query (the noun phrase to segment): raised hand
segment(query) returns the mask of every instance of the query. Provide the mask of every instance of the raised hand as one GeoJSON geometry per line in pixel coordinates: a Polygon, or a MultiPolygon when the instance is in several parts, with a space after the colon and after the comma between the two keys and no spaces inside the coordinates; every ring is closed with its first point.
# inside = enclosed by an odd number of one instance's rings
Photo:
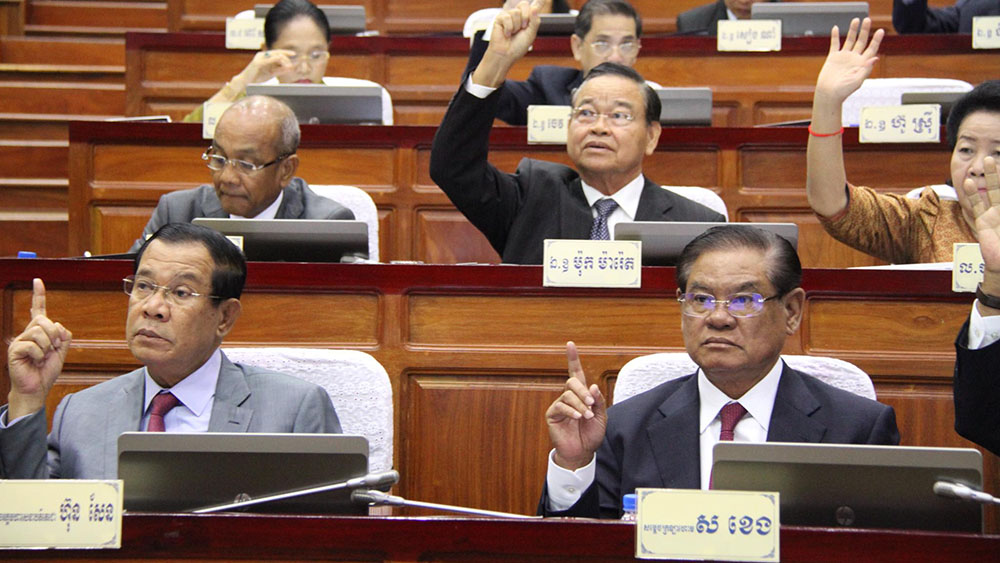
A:
{"type": "Polygon", "coordinates": [[[563,392],[557,400],[552,403],[546,413],[546,419],[552,444],[555,449],[554,462],[565,469],[575,470],[588,464],[604,438],[607,422],[605,399],[596,384],[588,389],[584,372],[574,342],[567,342],[567,355],[569,375],[563,392]]]}
{"type": "Polygon", "coordinates": [[[51,321],[47,316],[45,286],[40,278],[33,279],[33,293],[31,309],[31,320],[23,332],[14,339],[8,348],[8,365],[11,381],[11,390],[9,395],[8,422],[24,415],[33,413],[44,407],[46,398],[54,383],[61,372],[72,338],[72,333],[59,323],[51,321]]]}
{"type": "Polygon", "coordinates": [[[505,79],[508,72],[515,62],[524,56],[530,48],[537,34],[543,0],[523,0],[511,9],[505,9],[496,17],[490,37],[490,43],[480,63],[471,76],[474,84],[490,87],[499,87],[505,79]]]}
{"type": "Polygon", "coordinates": [[[985,157],[984,162],[984,186],[979,186],[973,178],[967,178],[962,187],[965,197],[963,203],[967,214],[975,220],[974,227],[976,231],[985,265],[983,288],[986,293],[992,295],[1000,295],[1000,175],[998,175],[997,162],[993,157],[985,157]]]}
{"type": "Polygon", "coordinates": [[[842,103],[848,96],[859,88],[864,80],[871,74],[874,64],[878,60],[877,53],[881,41],[884,35],[884,30],[880,29],[874,32],[869,43],[871,20],[867,17],[860,24],[855,17],[852,21],[843,45],[839,41],[839,30],[835,25],[831,31],[831,45],[826,59],[817,79],[816,94],[827,96],[836,103],[842,103]]]}
{"type": "Polygon", "coordinates": [[[244,95],[247,85],[265,82],[274,77],[294,70],[294,65],[290,59],[296,55],[295,51],[280,49],[270,49],[257,52],[252,60],[240,73],[233,77],[229,83],[213,97],[211,101],[219,102],[226,101],[235,101],[244,95]]]}

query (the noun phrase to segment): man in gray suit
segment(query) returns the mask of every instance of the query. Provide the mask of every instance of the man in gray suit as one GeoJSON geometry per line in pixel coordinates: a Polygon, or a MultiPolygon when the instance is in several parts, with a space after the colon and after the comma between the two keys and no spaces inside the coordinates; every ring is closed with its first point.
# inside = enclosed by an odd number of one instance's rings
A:
{"type": "Polygon", "coordinates": [[[567,343],[570,376],[561,396],[547,409],[546,418],[553,449],[549,457],[547,481],[538,511],[546,515],[620,518],[623,496],[640,487],[709,489],[713,446],[720,441],[898,444],[899,438],[893,408],[829,385],[785,365],[779,357],[786,338],[798,330],[806,295],[801,286],[801,266],[794,247],[784,238],[751,226],[735,224],[711,228],[684,248],[676,269],[682,333],[687,352],[699,367],[696,373],[664,383],[608,408],[597,385],[588,386],[574,344],[567,343]]]}
{"type": "Polygon", "coordinates": [[[279,100],[265,96],[250,96],[236,102],[222,114],[216,127],[212,144],[202,156],[212,173],[212,183],[167,194],[161,198],[140,238],[135,241],[128,252],[137,252],[145,240],[166,223],[191,222],[195,217],[277,219],[354,219],[353,213],[341,204],[312,192],[304,180],[295,176],[299,161],[296,151],[300,140],[299,122],[290,108],[279,100]]]}
{"type": "Polygon", "coordinates": [[[55,411],[51,432],[46,443],[46,402],[65,361],[73,337],[70,331],[47,316],[45,288],[40,278],[34,280],[30,324],[8,347],[8,367],[11,383],[7,406],[0,407],[0,478],[47,478],[105,479],[117,477],[117,437],[125,431],[340,433],[341,427],[329,396],[322,388],[294,377],[231,363],[219,347],[241,313],[240,297],[246,276],[246,262],[241,252],[223,236],[209,228],[178,222],[159,229],[138,251],[133,275],[124,280],[124,289],[129,296],[125,338],[133,355],[143,364],[142,368],[64,397],[55,411]]]}

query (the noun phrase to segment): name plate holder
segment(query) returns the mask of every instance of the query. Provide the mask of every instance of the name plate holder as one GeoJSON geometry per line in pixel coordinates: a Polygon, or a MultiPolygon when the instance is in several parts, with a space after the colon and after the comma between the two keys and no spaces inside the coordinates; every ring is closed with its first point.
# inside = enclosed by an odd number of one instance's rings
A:
{"type": "Polygon", "coordinates": [[[119,480],[0,480],[0,549],[77,548],[120,548],[122,537],[122,515],[123,481],[119,480]]]}
{"type": "Polygon", "coordinates": [[[940,139],[940,121],[941,109],[939,104],[914,104],[910,105],[862,107],[860,114],[859,143],[937,143],[940,139]]]}
{"type": "Polygon", "coordinates": [[[663,489],[637,488],[636,557],[642,559],[663,559],[774,562],[780,561],[779,508],[779,492],[769,492],[663,489]]]}
{"type": "Polygon", "coordinates": [[[543,273],[543,286],[552,287],[641,288],[641,241],[603,241],[567,239],[545,239],[544,244],[543,273]]]}
{"type": "Polygon", "coordinates": [[[260,50],[265,43],[264,26],[265,18],[226,18],[226,28],[225,32],[226,44],[226,49],[233,49],[260,50]]]}
{"type": "Polygon", "coordinates": [[[527,140],[529,144],[566,144],[568,137],[568,126],[572,110],[571,106],[557,105],[529,105],[527,109],[527,140]]]}
{"type": "Polygon", "coordinates": [[[974,293],[982,280],[985,266],[978,243],[954,243],[953,250],[952,291],[974,293]]]}
{"type": "Polygon", "coordinates": [[[769,52],[781,50],[781,20],[723,20],[718,22],[717,33],[717,52],[769,52]]]}

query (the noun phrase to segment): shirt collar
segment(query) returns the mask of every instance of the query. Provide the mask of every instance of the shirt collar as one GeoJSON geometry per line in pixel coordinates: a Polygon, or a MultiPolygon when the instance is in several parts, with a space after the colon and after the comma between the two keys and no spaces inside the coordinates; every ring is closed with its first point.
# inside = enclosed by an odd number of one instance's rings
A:
{"type": "Polygon", "coordinates": [[[610,196],[603,193],[581,180],[582,186],[588,205],[592,208],[595,202],[600,199],[609,197],[615,200],[621,210],[627,214],[629,220],[635,220],[640,198],[645,182],[644,176],[640,174],[616,192],[610,196]]]}
{"type": "MultiPolygon", "coordinates": [[[[749,416],[767,433],[779,382],[785,364],[780,358],[766,376],[737,400],[747,411],[749,416]]],[[[700,406],[699,419],[699,432],[703,434],[708,427],[717,417],[722,407],[733,400],[710,382],[705,375],[702,369],[698,369],[698,382],[700,406]]]]}
{"type": "MultiPolygon", "coordinates": [[[[222,363],[222,357],[221,350],[217,348],[205,363],[171,388],[167,389],[187,408],[197,416],[201,416],[214,395],[222,363]]],[[[143,413],[147,412],[154,396],[165,389],[155,382],[144,367],[145,393],[143,413]]]]}
{"type": "MultiPolygon", "coordinates": [[[[266,220],[275,219],[278,210],[283,200],[283,189],[282,189],[273,203],[263,210],[256,216],[251,219],[266,220]]],[[[246,218],[236,215],[231,215],[232,218],[239,218],[244,219],[246,218]]]]}
{"type": "Polygon", "coordinates": [[[738,18],[734,12],[732,11],[727,7],[726,11],[727,13],[727,19],[733,21],[738,20],[738,18]]]}

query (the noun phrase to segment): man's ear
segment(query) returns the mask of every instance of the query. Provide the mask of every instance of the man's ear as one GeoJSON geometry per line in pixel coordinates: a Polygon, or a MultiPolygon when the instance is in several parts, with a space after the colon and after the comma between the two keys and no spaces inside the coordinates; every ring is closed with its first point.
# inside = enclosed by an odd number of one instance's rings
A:
{"type": "Polygon", "coordinates": [[[786,317],[786,333],[789,335],[794,334],[800,326],[803,315],[805,298],[806,296],[804,289],[800,288],[796,288],[781,299],[786,317]]]}
{"type": "Polygon", "coordinates": [[[582,57],[582,50],[584,46],[583,39],[574,33],[570,38],[571,44],[571,49],[574,59],[578,62],[580,62],[582,57]]]}
{"type": "Polygon", "coordinates": [[[222,301],[218,306],[221,315],[219,323],[217,327],[217,335],[221,341],[232,329],[236,321],[241,314],[242,307],[239,299],[233,298],[222,301]]]}
{"type": "Polygon", "coordinates": [[[658,140],[662,131],[662,125],[657,119],[651,123],[647,125],[647,145],[645,149],[645,155],[652,155],[658,145],[658,140]]]}
{"type": "Polygon", "coordinates": [[[297,153],[289,156],[279,163],[280,169],[280,174],[279,181],[281,186],[283,187],[287,186],[295,175],[300,162],[297,153]]]}

